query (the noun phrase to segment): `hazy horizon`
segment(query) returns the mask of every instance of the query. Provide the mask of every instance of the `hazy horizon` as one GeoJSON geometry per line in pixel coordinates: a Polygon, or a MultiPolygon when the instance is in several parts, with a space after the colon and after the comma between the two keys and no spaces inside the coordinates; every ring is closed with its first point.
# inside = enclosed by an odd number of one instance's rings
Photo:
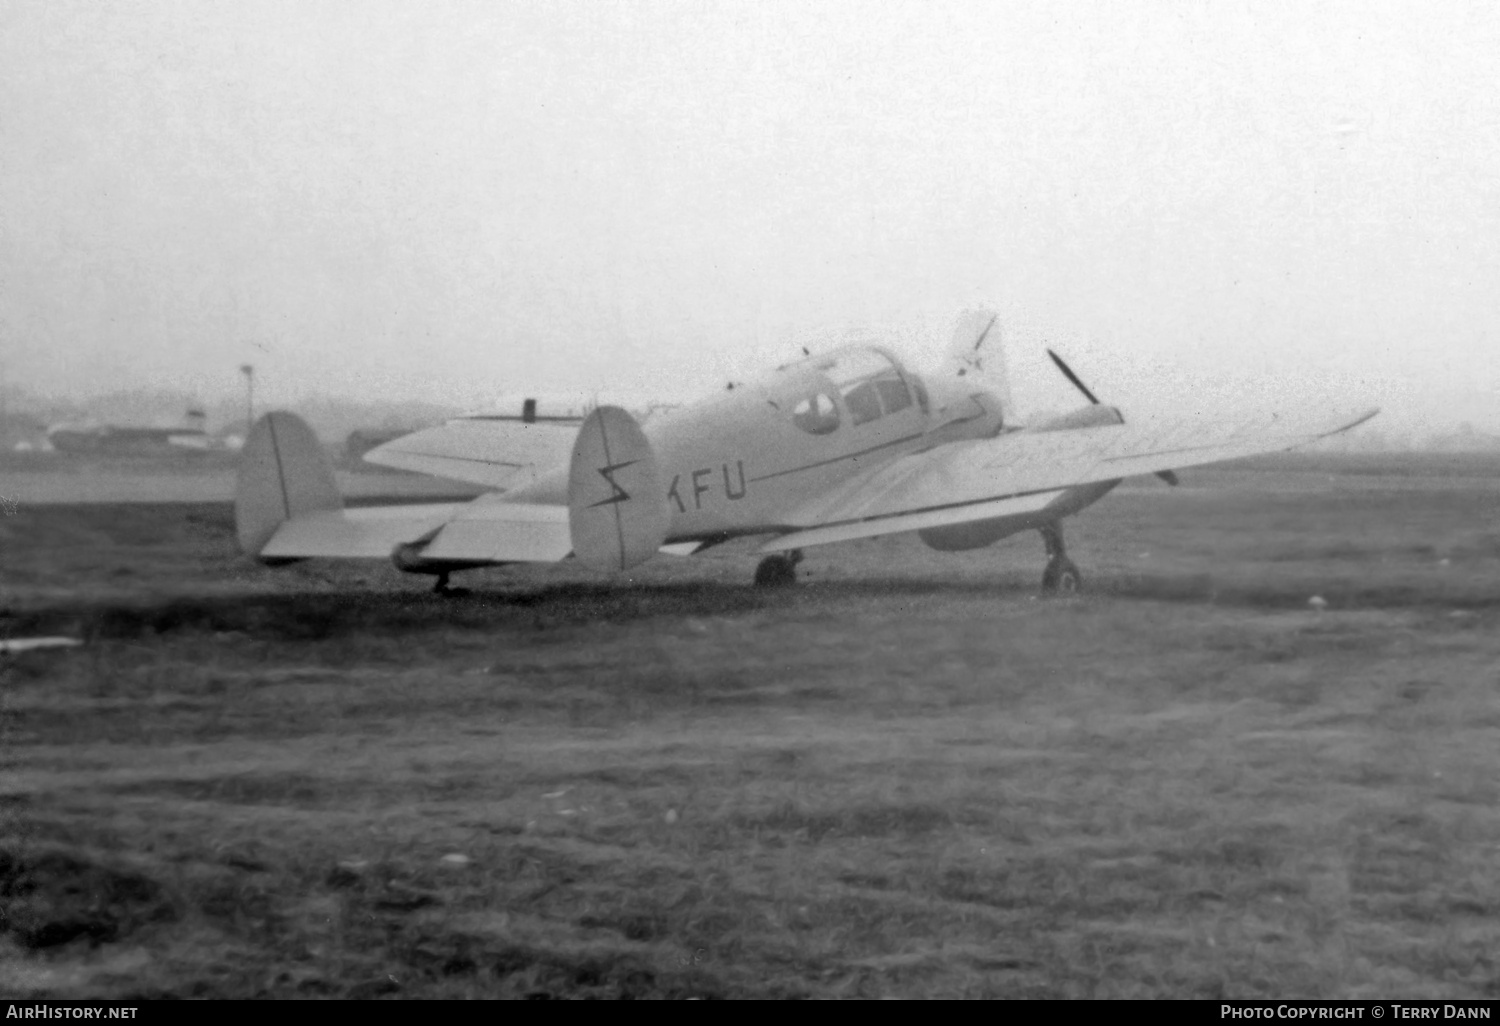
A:
{"type": "Polygon", "coordinates": [[[52,0],[0,8],[0,210],[0,369],[11,386],[80,398],[129,387],[174,387],[210,398],[238,394],[240,364],[255,364],[259,402],[285,405],[311,394],[474,407],[503,391],[615,391],[683,397],[852,335],[894,339],[905,356],[939,358],[960,309],[993,305],[1005,318],[1017,380],[1039,406],[1069,401],[1041,348],[1059,346],[1098,393],[1127,407],[1324,401],[1384,407],[1382,426],[1500,426],[1496,285],[1500,280],[1500,107],[1489,68],[1500,47],[1500,12],[1482,5],[834,4],[97,4],[52,0]]]}

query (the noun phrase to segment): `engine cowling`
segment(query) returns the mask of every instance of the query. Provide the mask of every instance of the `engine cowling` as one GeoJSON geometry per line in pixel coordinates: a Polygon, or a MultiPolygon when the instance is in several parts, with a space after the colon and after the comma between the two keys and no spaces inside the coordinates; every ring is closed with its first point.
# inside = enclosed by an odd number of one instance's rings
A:
{"type": "Polygon", "coordinates": [[[1119,484],[1120,480],[1108,480],[1064,489],[1039,512],[976,521],[922,530],[917,533],[926,545],[940,551],[961,551],[983,547],[1009,536],[1026,530],[1039,528],[1077,513],[1100,499],[1119,484]]]}
{"type": "Polygon", "coordinates": [[[917,534],[927,546],[938,551],[962,551],[985,547],[1003,538],[1026,529],[1030,525],[1025,517],[1004,517],[920,530],[917,534]]]}
{"type": "Polygon", "coordinates": [[[1124,423],[1123,415],[1117,407],[1100,404],[1082,407],[1069,413],[1050,418],[1037,424],[1028,425],[1027,430],[1034,433],[1050,432],[1110,426],[1124,423]]]}

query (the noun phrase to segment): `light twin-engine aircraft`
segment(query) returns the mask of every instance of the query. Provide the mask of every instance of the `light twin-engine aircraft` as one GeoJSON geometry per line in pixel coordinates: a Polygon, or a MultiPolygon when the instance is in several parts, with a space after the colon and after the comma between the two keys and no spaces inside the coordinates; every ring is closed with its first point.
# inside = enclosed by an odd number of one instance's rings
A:
{"type": "Polygon", "coordinates": [[[515,563],[560,561],[570,556],[598,571],[625,571],[662,551],[686,555],[736,537],[769,535],[754,581],[762,586],[791,583],[803,548],[913,530],[934,550],[976,549],[1023,530],[1039,530],[1047,552],[1043,591],[1075,592],[1082,580],[1065,549],[1061,521],[1096,502],[1127,477],[1155,474],[1174,484],[1176,469],[1293,448],[1351,428],[1375,414],[1275,416],[1212,422],[1190,417],[1167,427],[1127,424],[1118,409],[1101,403],[1056,354],[1049,354],[1090,405],[1027,427],[1014,426],[1004,381],[986,379],[978,353],[995,326],[994,315],[970,314],[960,321],[955,357],[941,373],[918,376],[880,346],[853,346],[807,357],[689,405],[637,417],[615,405],[551,416],[535,401],[510,414],[456,420],[388,443],[365,456],[374,462],[502,489],[466,502],[345,509],[330,467],[311,429],[289,412],[270,412],[255,425],[242,454],[236,498],[237,534],[244,551],[268,563],[315,557],[390,559],[402,571],[435,575],[440,592],[456,570],[515,563]]]}

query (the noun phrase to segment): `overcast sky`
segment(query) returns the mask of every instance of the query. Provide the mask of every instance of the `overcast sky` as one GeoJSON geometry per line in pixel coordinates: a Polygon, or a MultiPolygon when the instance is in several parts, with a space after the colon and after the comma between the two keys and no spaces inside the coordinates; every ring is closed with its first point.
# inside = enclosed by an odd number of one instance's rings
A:
{"type": "Polygon", "coordinates": [[[1097,393],[1148,402],[1246,385],[1298,397],[1310,386],[1442,420],[1457,394],[1500,396],[1500,7],[1492,3],[751,3],[133,2],[0,0],[0,360],[11,383],[75,396],[135,385],[186,387],[211,398],[239,388],[238,365],[252,361],[269,396],[287,401],[311,392],[475,403],[499,391],[579,389],[691,392],[851,334],[890,334],[907,353],[939,355],[960,309],[986,303],[1003,311],[1019,376],[1039,375],[1041,345],[1061,347],[1097,393]]]}

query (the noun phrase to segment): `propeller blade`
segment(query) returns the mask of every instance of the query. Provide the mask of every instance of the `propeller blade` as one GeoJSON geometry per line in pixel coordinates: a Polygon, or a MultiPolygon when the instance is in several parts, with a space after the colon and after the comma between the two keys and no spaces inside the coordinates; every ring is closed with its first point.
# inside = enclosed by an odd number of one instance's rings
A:
{"type": "Polygon", "coordinates": [[[994,326],[998,319],[998,314],[994,314],[990,319],[978,336],[971,350],[971,354],[976,354],[985,341],[990,331],[994,326]]]}
{"type": "MultiPolygon", "coordinates": [[[[964,359],[977,372],[983,373],[983,359],[979,352],[987,337],[998,321],[998,314],[993,314],[980,332],[964,359]]],[[[966,375],[968,367],[960,367],[956,373],[961,377],[966,375]]]]}
{"type": "Polygon", "coordinates": [[[1052,360],[1067,379],[1094,405],[1101,405],[1100,401],[1057,354],[1049,348],[1047,352],[1052,360]]]}

